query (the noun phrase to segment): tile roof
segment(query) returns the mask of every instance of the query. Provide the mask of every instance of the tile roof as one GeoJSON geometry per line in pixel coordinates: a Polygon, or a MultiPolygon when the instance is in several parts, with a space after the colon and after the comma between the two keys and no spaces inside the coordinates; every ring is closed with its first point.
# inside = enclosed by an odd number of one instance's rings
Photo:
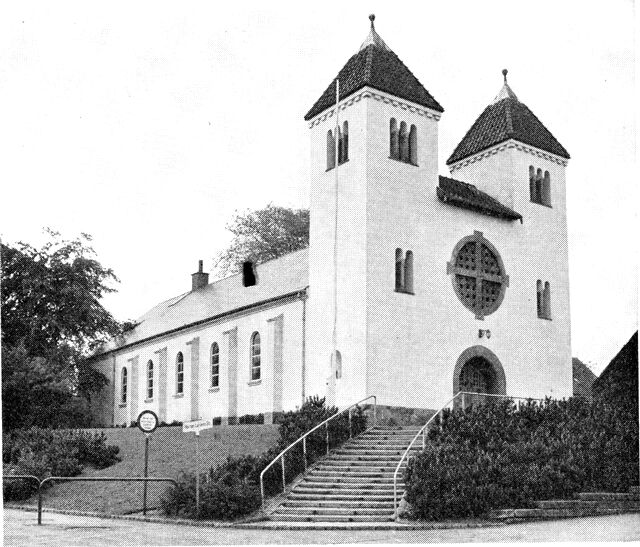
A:
{"type": "Polygon", "coordinates": [[[308,248],[256,265],[257,285],[244,288],[241,273],[214,282],[201,289],[182,294],[159,304],[140,317],[135,328],[124,335],[120,340],[110,342],[97,353],[104,353],[173,331],[244,308],[289,295],[304,290],[308,285],[308,248]]]}
{"type": "MultiPolygon", "coordinates": [[[[440,112],[445,111],[442,107],[404,64],[395,53],[390,50],[383,42],[372,39],[369,44],[366,40],[363,49],[351,57],[340,71],[337,77],[340,82],[340,96],[341,100],[367,86],[440,112]]],[[[309,120],[329,107],[335,105],[335,80],[334,78],[325,91],[305,116],[304,120],[309,120]]]]}
{"type": "Polygon", "coordinates": [[[495,101],[487,107],[477,119],[446,162],[449,165],[461,160],[509,139],[513,139],[567,159],[571,157],[567,151],[526,105],[518,100],[513,93],[504,93],[505,98],[500,98],[502,91],[495,101]]]}
{"type": "Polygon", "coordinates": [[[448,203],[455,206],[468,209],[483,214],[509,220],[522,220],[522,215],[503,205],[494,198],[478,189],[473,185],[462,182],[448,177],[439,176],[439,185],[436,190],[438,198],[444,203],[448,203]]]}

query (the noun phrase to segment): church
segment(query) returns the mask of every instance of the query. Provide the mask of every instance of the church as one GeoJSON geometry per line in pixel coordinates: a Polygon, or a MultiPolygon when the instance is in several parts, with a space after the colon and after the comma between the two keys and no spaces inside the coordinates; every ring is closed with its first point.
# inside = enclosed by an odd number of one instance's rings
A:
{"type": "Polygon", "coordinates": [[[381,38],[370,15],[371,28],[364,42],[305,115],[311,141],[310,247],[261,264],[243,263],[240,273],[211,283],[201,264],[191,276],[191,290],[160,303],[139,318],[135,327],[93,356],[94,366],[110,380],[94,407],[96,423],[109,426],[132,423],[143,409],[153,410],[166,424],[208,417],[230,425],[260,414],[268,424],[281,412],[298,408],[307,397],[318,395],[340,408],[375,394],[379,405],[402,413],[438,408],[460,390],[538,398],[571,396],[573,390],[571,352],[565,171],[570,154],[511,89],[504,69],[502,87],[447,158],[448,176],[438,175],[438,123],[445,110],[381,38]]]}

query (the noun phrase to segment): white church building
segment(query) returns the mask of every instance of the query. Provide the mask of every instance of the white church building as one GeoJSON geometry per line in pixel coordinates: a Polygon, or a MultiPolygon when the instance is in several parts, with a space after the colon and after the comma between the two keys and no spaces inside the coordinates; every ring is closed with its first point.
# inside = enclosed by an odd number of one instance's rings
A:
{"type": "Polygon", "coordinates": [[[461,389],[529,397],[568,397],[572,392],[565,170],[570,155],[509,86],[505,69],[503,87],[470,128],[447,160],[450,176],[438,175],[438,124],[444,109],[375,31],[372,15],[370,34],[305,116],[311,140],[310,247],[261,264],[245,263],[240,274],[210,283],[201,266],[192,276],[192,290],[158,304],[139,319],[135,328],[102,349],[93,363],[110,381],[95,406],[96,421],[104,425],[130,424],[142,410],[153,409],[164,422],[220,417],[222,423],[235,423],[244,416],[262,414],[268,424],[276,413],[297,408],[308,397],[320,394],[339,407],[376,394],[379,404],[402,413],[437,408],[461,389]]]}

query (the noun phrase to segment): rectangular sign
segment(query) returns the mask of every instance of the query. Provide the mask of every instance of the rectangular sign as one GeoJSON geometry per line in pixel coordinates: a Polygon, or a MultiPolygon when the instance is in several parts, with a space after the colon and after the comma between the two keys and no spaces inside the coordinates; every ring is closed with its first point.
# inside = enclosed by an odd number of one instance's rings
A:
{"type": "Polygon", "coordinates": [[[190,432],[198,432],[202,430],[208,429],[213,427],[212,420],[210,419],[205,419],[201,420],[197,420],[183,423],[183,432],[187,433],[190,432]]]}

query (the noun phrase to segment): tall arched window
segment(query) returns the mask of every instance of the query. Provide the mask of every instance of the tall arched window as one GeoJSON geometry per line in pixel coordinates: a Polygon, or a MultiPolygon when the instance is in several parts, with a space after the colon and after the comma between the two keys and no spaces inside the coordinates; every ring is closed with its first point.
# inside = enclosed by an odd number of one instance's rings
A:
{"type": "Polygon", "coordinates": [[[535,170],[533,166],[529,166],[529,174],[530,196],[530,201],[534,202],[535,200],[535,170]]]}
{"type": "Polygon", "coordinates": [[[401,248],[397,248],[395,252],[395,291],[402,291],[404,287],[403,286],[404,269],[403,258],[403,252],[401,248]]]}
{"type": "Polygon", "coordinates": [[[407,129],[407,125],[404,121],[400,123],[399,134],[400,161],[409,162],[409,147],[407,129]]]}
{"type": "Polygon", "coordinates": [[[394,159],[400,159],[399,149],[398,132],[398,127],[396,118],[391,118],[390,123],[390,157],[394,159]]]}
{"type": "Polygon", "coordinates": [[[412,124],[410,128],[409,135],[409,148],[408,161],[413,164],[417,166],[417,131],[416,126],[412,124]]]}
{"type": "Polygon", "coordinates": [[[544,286],[543,297],[543,305],[544,317],[547,319],[551,319],[551,305],[550,298],[551,300],[550,287],[550,283],[547,281],[544,286]]]}
{"type": "Polygon", "coordinates": [[[407,292],[413,293],[413,254],[411,250],[406,252],[404,267],[404,290],[407,292]]]}
{"type": "Polygon", "coordinates": [[[121,371],[121,403],[125,404],[127,401],[127,368],[123,367],[121,371]]]}
{"type": "Polygon", "coordinates": [[[349,142],[348,127],[348,123],[346,120],[343,124],[342,130],[341,141],[340,145],[341,155],[340,164],[345,162],[349,160],[348,154],[349,142]]]}
{"type": "Polygon", "coordinates": [[[182,352],[178,352],[176,359],[176,394],[183,394],[184,390],[184,358],[182,352]]]}
{"type": "Polygon", "coordinates": [[[260,336],[258,332],[253,332],[251,339],[251,349],[250,353],[251,357],[251,380],[261,380],[261,355],[260,340],[260,336]]]}
{"type": "Polygon", "coordinates": [[[551,206],[550,185],[550,175],[549,171],[545,171],[543,179],[543,189],[542,202],[544,205],[551,206]]]}
{"type": "Polygon", "coordinates": [[[219,350],[219,346],[215,341],[211,346],[210,362],[211,366],[211,387],[214,388],[219,387],[219,357],[220,359],[219,350]]]}
{"type": "Polygon", "coordinates": [[[153,399],[154,393],[154,365],[152,360],[149,360],[147,364],[147,399],[153,399]]]}
{"type": "Polygon", "coordinates": [[[333,134],[330,129],[327,133],[327,170],[331,169],[335,167],[335,140],[333,134]]]}
{"type": "Polygon", "coordinates": [[[535,202],[541,204],[543,203],[542,198],[542,190],[543,180],[542,170],[538,168],[536,172],[535,193],[535,202]]]}

